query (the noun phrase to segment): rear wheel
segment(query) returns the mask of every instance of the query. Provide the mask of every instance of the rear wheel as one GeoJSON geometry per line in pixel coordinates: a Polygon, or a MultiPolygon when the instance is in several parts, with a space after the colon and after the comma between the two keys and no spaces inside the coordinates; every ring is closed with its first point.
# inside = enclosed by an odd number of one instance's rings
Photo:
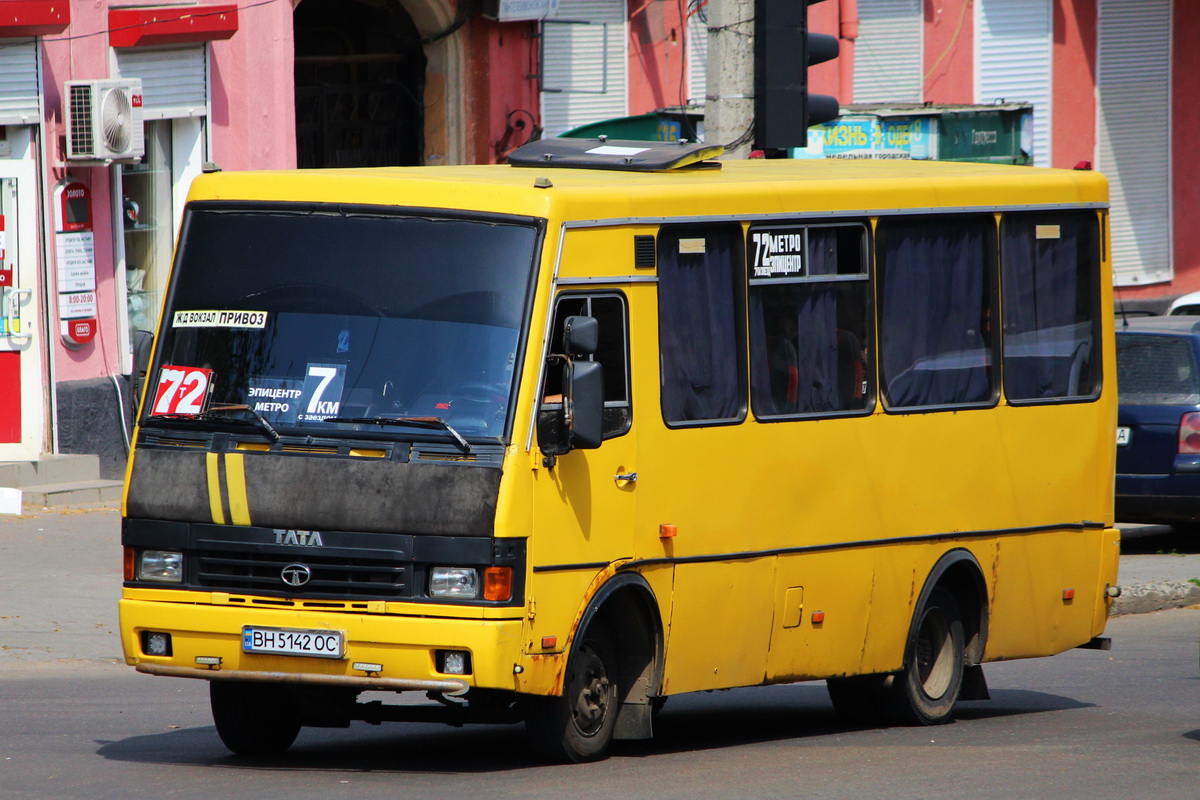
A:
{"type": "Polygon", "coordinates": [[[958,605],[951,592],[937,587],[929,596],[915,621],[916,634],[906,658],[905,668],[893,678],[887,694],[886,703],[889,713],[896,721],[904,724],[925,725],[941,724],[949,721],[961,688],[963,678],[965,637],[958,605]]]}
{"type": "Polygon", "coordinates": [[[589,632],[577,646],[571,657],[562,696],[528,698],[525,703],[526,727],[535,750],[545,760],[561,763],[578,763],[599,760],[605,757],[612,737],[619,705],[615,666],[612,649],[606,636],[589,632]]]}
{"type": "Polygon", "coordinates": [[[294,699],[286,687],[277,685],[227,681],[210,681],[210,705],[218,735],[229,750],[240,755],[273,755],[285,752],[295,740],[301,727],[294,699]]]}

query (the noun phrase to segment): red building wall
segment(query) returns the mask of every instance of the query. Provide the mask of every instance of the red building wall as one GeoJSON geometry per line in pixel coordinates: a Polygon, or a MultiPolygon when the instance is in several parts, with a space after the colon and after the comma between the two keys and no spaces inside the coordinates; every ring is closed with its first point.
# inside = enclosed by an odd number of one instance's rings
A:
{"type": "Polygon", "coordinates": [[[680,15],[686,11],[686,4],[668,0],[628,0],[629,24],[629,113],[634,116],[661,108],[686,104],[687,96],[686,70],[685,19],[680,15]]]}
{"type": "Polygon", "coordinates": [[[525,143],[540,127],[540,106],[537,75],[539,71],[537,22],[518,22],[502,23],[480,20],[479,35],[485,37],[486,60],[481,63],[482,79],[476,89],[479,99],[477,104],[468,104],[468,117],[478,116],[484,123],[481,127],[483,134],[476,142],[475,163],[501,163],[508,151],[525,143]],[[485,114],[473,115],[472,108],[487,109],[485,114]]]}
{"type": "Polygon", "coordinates": [[[1197,211],[1200,207],[1200,165],[1194,155],[1197,132],[1200,128],[1200,105],[1195,101],[1200,94],[1200,47],[1196,46],[1200,32],[1200,15],[1195,13],[1200,5],[1196,0],[1177,0],[1172,20],[1173,43],[1171,129],[1173,178],[1172,186],[1175,223],[1173,227],[1175,276],[1169,291],[1174,294],[1200,290],[1200,225],[1196,224],[1197,211]]]}
{"type": "Polygon", "coordinates": [[[1081,161],[1094,161],[1096,149],[1096,97],[1097,9],[1095,0],[1062,0],[1054,5],[1053,30],[1053,66],[1052,97],[1054,120],[1052,135],[1052,167],[1072,168],[1081,161]]]}
{"type": "Polygon", "coordinates": [[[953,2],[924,1],[924,37],[923,56],[924,80],[923,93],[925,101],[938,104],[964,104],[974,102],[974,23],[973,4],[964,0],[953,2]]]}

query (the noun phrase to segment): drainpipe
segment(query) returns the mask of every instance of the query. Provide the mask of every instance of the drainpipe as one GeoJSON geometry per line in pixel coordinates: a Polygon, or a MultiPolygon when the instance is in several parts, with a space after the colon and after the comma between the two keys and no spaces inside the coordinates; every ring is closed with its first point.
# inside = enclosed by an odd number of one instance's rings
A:
{"type": "Polygon", "coordinates": [[[853,102],[854,67],[854,44],[858,34],[859,19],[857,11],[857,0],[839,0],[839,89],[838,95],[844,105],[853,102]]]}

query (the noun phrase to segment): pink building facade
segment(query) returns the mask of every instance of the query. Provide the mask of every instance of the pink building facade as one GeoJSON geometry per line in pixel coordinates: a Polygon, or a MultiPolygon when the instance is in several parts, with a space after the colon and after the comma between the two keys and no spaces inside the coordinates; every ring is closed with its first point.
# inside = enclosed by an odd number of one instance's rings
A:
{"type": "Polygon", "coordinates": [[[125,7],[108,3],[25,2],[0,1],[0,248],[3,252],[0,352],[0,461],[35,461],[49,451],[102,453],[109,477],[119,476],[134,405],[135,348],[153,333],[183,202],[191,179],[213,162],[225,169],[292,167],[296,159],[291,65],[292,9],[287,2],[125,7]]]}
{"type": "MultiPolygon", "coordinates": [[[[707,93],[709,9],[721,0],[493,0],[459,6],[457,0],[247,0],[218,0],[149,6],[111,0],[88,3],[53,0],[0,0],[0,461],[35,460],[48,452],[101,452],[108,476],[119,477],[132,419],[139,354],[153,333],[187,187],[202,170],[500,162],[516,146],[593,122],[680,106],[702,109],[707,93]],[[67,125],[68,85],[96,100],[115,83],[129,94],[138,157],[90,152],[67,125]]],[[[811,88],[850,103],[1034,103],[1034,163],[1062,168],[1088,161],[1113,184],[1113,257],[1119,294],[1127,301],[1151,304],[1200,287],[1200,227],[1188,223],[1200,200],[1199,167],[1187,155],[1200,109],[1188,101],[1198,89],[1195,0],[826,0],[809,8],[811,30],[839,36],[843,55],[810,71],[811,88]]]]}

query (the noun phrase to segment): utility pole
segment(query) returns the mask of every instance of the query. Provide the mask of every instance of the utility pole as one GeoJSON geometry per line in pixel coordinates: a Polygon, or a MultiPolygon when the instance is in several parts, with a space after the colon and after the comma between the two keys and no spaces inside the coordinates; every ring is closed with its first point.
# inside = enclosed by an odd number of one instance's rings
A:
{"type": "Polygon", "coordinates": [[[754,99],[754,35],[755,0],[708,0],[708,60],[706,69],[705,138],[706,143],[728,145],[740,141],[739,145],[728,150],[723,158],[748,158],[753,143],[754,99]]]}

